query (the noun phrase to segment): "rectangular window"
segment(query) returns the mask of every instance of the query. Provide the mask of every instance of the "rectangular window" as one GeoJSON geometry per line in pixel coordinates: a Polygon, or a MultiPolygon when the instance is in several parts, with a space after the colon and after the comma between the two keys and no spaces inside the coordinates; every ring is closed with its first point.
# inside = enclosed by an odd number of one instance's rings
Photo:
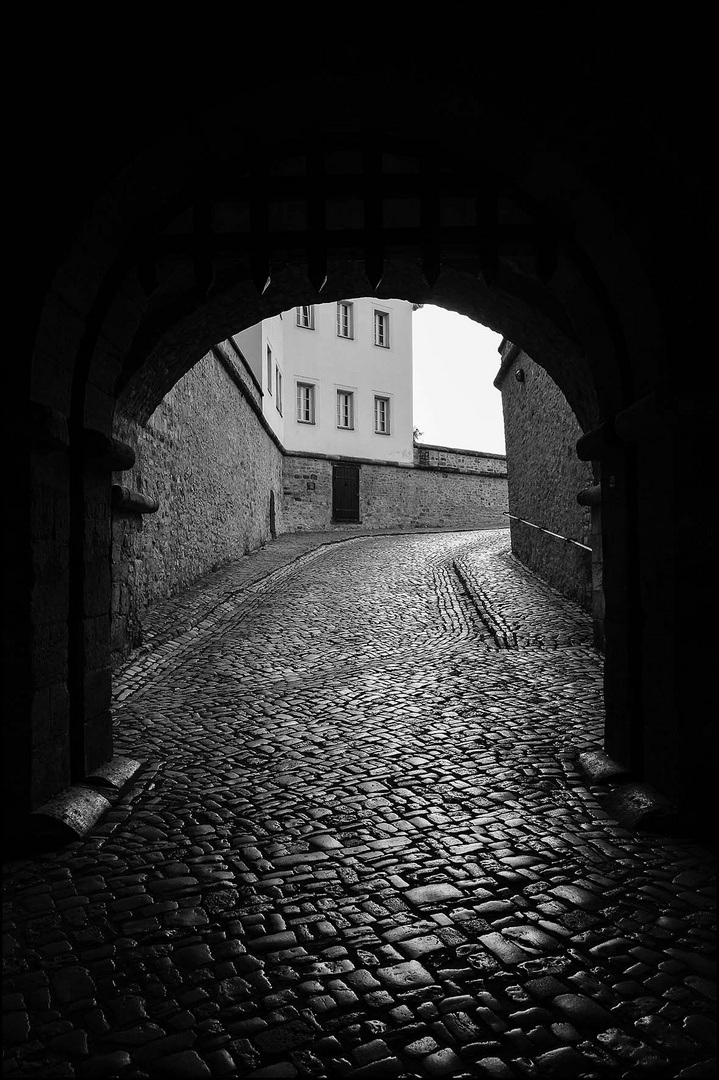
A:
{"type": "Polygon", "coordinates": [[[386,435],[390,435],[390,402],[389,398],[380,396],[375,396],[374,401],[375,433],[386,435]]]}
{"type": "Polygon", "coordinates": [[[315,386],[311,384],[297,382],[297,421],[301,423],[310,424],[315,424],[315,386]]]}
{"type": "Polygon", "coordinates": [[[310,329],[314,329],[314,305],[303,305],[296,308],[296,314],[297,326],[310,329]]]}
{"type": "Polygon", "coordinates": [[[353,304],[348,302],[338,302],[337,307],[337,335],[344,338],[353,339],[353,304]]]}
{"type": "Polygon", "coordinates": [[[374,310],[374,344],[380,347],[389,348],[389,313],[374,310]]]}
{"type": "Polygon", "coordinates": [[[267,378],[267,389],[270,395],[272,394],[272,383],[273,361],[271,346],[267,345],[266,350],[267,378]]]}
{"type": "Polygon", "coordinates": [[[278,366],[276,366],[275,371],[276,407],[281,416],[283,412],[282,401],[282,375],[278,366]]]}
{"type": "Polygon", "coordinates": [[[345,429],[354,429],[354,393],[345,391],[338,391],[337,396],[337,427],[345,429]]]}

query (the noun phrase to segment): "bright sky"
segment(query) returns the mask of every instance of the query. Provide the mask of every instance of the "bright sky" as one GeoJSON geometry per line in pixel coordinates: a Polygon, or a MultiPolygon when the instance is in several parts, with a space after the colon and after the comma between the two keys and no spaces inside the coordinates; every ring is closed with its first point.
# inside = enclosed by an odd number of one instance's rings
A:
{"type": "Polygon", "coordinates": [[[502,408],[500,392],[493,385],[501,360],[498,349],[502,336],[464,316],[435,306],[426,305],[413,313],[413,334],[414,426],[422,432],[420,442],[500,454],[506,453],[502,408]]]}

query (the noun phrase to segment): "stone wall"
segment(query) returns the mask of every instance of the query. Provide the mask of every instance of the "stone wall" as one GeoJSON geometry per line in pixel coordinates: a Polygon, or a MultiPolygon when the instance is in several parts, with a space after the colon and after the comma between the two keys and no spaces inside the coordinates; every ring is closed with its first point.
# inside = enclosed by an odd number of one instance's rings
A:
{"type": "Polygon", "coordinates": [[[283,465],[283,487],[282,518],[285,532],[307,531],[322,531],[332,528],[332,461],[326,457],[307,457],[299,455],[286,455],[283,465]]]}
{"type": "MultiPolygon", "coordinates": [[[[112,651],[115,665],[141,644],[144,611],[159,601],[177,593],[218,567],[262,545],[273,533],[354,528],[332,521],[332,457],[285,453],[262,415],[261,388],[230,340],[214,348],[174,387],[144,425],[118,414],[114,434],[136,450],[134,469],[114,476],[116,484],[159,503],[157,512],[140,514],[115,508],[113,522],[112,651]],[[274,498],[274,519],[269,508],[274,498]]],[[[359,461],[361,526],[365,528],[438,528],[457,529],[507,526],[507,490],[505,457],[431,446],[415,448],[415,466],[359,461]]]]}
{"type": "Polygon", "coordinates": [[[492,454],[486,452],[466,450],[435,445],[414,443],[414,461],[415,465],[472,473],[489,473],[506,476],[507,468],[507,461],[505,456],[492,454]]]}
{"type": "MultiPolygon", "coordinates": [[[[432,528],[463,529],[507,526],[509,519],[502,513],[508,509],[506,463],[504,456],[476,454],[472,452],[433,447],[433,451],[441,450],[446,464],[442,469],[433,465],[409,466],[343,459],[340,464],[357,464],[359,468],[359,500],[360,524],[366,528],[432,528]],[[461,464],[469,456],[474,466],[473,471],[462,471],[461,464]]],[[[318,530],[346,528],[346,524],[335,526],[332,519],[332,458],[286,455],[284,466],[283,531],[318,530]]]]}
{"type": "MultiPolygon", "coordinates": [[[[594,483],[591,464],[578,460],[576,443],[583,433],[565,397],[546,371],[510,342],[504,341],[502,345],[502,363],[495,384],[502,392],[508,471],[509,512],[552,531],[592,546],[590,509],[577,503],[578,492],[594,483]]],[[[560,592],[592,612],[592,576],[591,553],[516,521],[511,521],[512,550],[519,559],[560,592]]]]}
{"type": "Polygon", "coordinates": [[[281,528],[282,452],[257,415],[258,389],[238,358],[227,345],[205,356],[165,398],[144,427],[124,417],[117,417],[115,434],[136,449],[137,461],[132,471],[117,475],[116,482],[159,501],[159,509],[155,514],[113,513],[113,568],[112,647],[115,662],[141,643],[142,612],[159,600],[179,592],[193,582],[232,559],[259,547],[271,536],[270,499],[274,492],[278,532],[281,528]]]}

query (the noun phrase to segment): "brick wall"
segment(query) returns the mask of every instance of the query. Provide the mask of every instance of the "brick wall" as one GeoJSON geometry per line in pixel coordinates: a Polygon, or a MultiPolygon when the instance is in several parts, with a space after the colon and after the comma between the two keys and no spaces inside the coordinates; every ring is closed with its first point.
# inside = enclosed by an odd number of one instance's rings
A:
{"type": "Polygon", "coordinates": [[[226,348],[223,354],[208,354],[173,388],[144,426],[118,416],[115,433],[136,449],[137,461],[132,471],[116,475],[116,482],[160,501],[155,514],[115,513],[113,524],[113,616],[112,643],[115,662],[140,643],[142,613],[157,600],[175,594],[199,578],[232,559],[257,548],[270,537],[270,492],[274,492],[280,532],[282,477],[282,452],[262,425],[251,403],[260,399],[256,388],[236,357],[226,348]]]}
{"type": "MultiPolygon", "coordinates": [[[[508,509],[505,459],[498,455],[475,455],[471,452],[432,447],[442,451],[446,466],[404,466],[359,462],[359,500],[361,525],[367,528],[477,528],[507,526],[508,520],[502,513],[508,509]],[[461,471],[461,463],[469,454],[475,467],[472,472],[461,471]]],[[[332,520],[332,459],[287,455],[284,464],[283,531],[324,530],[335,527],[332,520]]],[[[353,464],[350,459],[343,460],[341,464],[353,464]]]]}
{"type": "MultiPolygon", "coordinates": [[[[503,342],[502,366],[495,382],[502,394],[508,469],[509,512],[538,525],[591,546],[590,509],[577,504],[576,493],[594,483],[590,463],[580,461],[576,452],[576,443],[583,433],[565,397],[544,369],[509,342],[503,342]],[[516,371],[523,371],[523,381],[516,379],[516,371]]],[[[588,611],[592,610],[591,554],[521,523],[511,521],[512,550],[519,559],[565,595],[579,603],[588,611]]]]}

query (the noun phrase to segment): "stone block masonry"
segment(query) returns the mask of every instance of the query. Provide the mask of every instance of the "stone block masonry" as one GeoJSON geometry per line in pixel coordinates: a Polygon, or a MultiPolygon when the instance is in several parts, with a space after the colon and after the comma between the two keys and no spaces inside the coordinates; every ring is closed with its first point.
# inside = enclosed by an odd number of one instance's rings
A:
{"type": "MultiPolygon", "coordinates": [[[[509,466],[508,479],[510,513],[589,546],[597,543],[591,536],[590,509],[577,503],[577,493],[595,482],[590,464],[579,460],[575,445],[583,432],[569,404],[557,385],[542,367],[511,343],[506,341],[502,345],[502,363],[494,384],[501,390],[509,466]]],[[[524,563],[567,597],[576,601],[587,611],[592,611],[592,553],[565,543],[519,521],[511,521],[512,552],[524,563]]]]}
{"type": "Polygon", "coordinates": [[[507,461],[505,456],[478,451],[466,450],[437,445],[416,443],[414,447],[414,465],[421,467],[428,467],[478,474],[489,474],[507,477],[507,461]]]}
{"type": "Polygon", "coordinates": [[[285,529],[289,532],[306,531],[319,531],[332,528],[332,461],[326,457],[310,457],[287,455],[283,463],[283,490],[282,517],[285,529]]]}
{"type": "MultiPolygon", "coordinates": [[[[502,513],[508,510],[505,457],[498,455],[488,455],[431,446],[435,461],[440,450],[443,466],[432,464],[408,466],[343,459],[338,464],[357,464],[359,469],[359,524],[368,529],[462,529],[506,526],[509,519],[502,513]],[[472,472],[464,469],[466,462],[473,466],[472,472]]],[[[332,515],[332,469],[335,462],[330,458],[287,455],[284,462],[283,525],[285,531],[323,531],[334,527],[332,515]]]]}
{"type": "Polygon", "coordinates": [[[160,501],[158,513],[143,515],[115,513],[113,525],[113,652],[116,662],[141,643],[142,614],[157,601],[173,595],[230,560],[256,549],[271,536],[270,500],[273,493],[279,521],[282,486],[282,451],[261,423],[251,402],[257,391],[246,378],[245,394],[240,389],[240,364],[230,368],[231,358],[213,352],[205,356],[167,395],[144,426],[120,416],[115,424],[117,435],[136,449],[137,460],[133,469],[118,476],[118,482],[160,501]]]}

